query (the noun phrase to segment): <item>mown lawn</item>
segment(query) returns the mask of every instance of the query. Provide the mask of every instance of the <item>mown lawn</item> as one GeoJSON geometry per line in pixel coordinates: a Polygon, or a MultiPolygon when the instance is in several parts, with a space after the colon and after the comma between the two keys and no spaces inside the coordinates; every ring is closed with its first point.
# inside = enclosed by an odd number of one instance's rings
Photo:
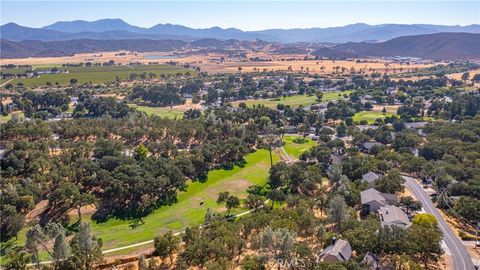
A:
{"type": "Polygon", "coordinates": [[[109,66],[79,67],[57,67],[61,70],[67,69],[70,73],[54,74],[49,74],[41,75],[37,78],[29,78],[13,79],[10,83],[14,85],[21,83],[26,87],[37,87],[46,86],[49,81],[53,86],[57,82],[61,85],[70,85],[70,79],[77,79],[77,84],[91,83],[96,84],[101,84],[109,82],[115,82],[117,77],[123,80],[129,79],[130,74],[135,73],[140,74],[144,72],[148,74],[153,72],[158,79],[162,74],[167,75],[174,75],[178,73],[184,74],[188,72],[193,75],[194,71],[178,68],[167,65],[146,65],[135,67],[123,66],[109,66]]]}
{"type": "MultiPolygon", "coordinates": [[[[318,103],[315,95],[292,95],[294,96],[289,96],[276,99],[253,99],[242,101],[237,101],[233,103],[236,107],[242,102],[246,103],[246,105],[250,107],[256,105],[262,104],[270,108],[276,108],[277,104],[289,105],[293,107],[297,107],[301,105],[305,106],[314,104],[318,103]]],[[[345,91],[343,92],[325,92],[323,96],[322,102],[342,99],[345,97],[342,95],[349,95],[352,91],[345,91]]]]}
{"type": "Polygon", "coordinates": [[[363,111],[356,113],[353,117],[353,121],[356,122],[361,122],[359,121],[365,120],[369,123],[367,124],[372,124],[374,123],[376,119],[381,118],[383,119],[387,117],[390,117],[394,114],[388,113],[379,112],[369,111],[363,111]]]}
{"type": "MultiPolygon", "coordinates": [[[[186,191],[178,194],[178,202],[172,205],[159,208],[154,212],[143,219],[144,224],[136,228],[130,227],[135,221],[129,220],[111,219],[104,223],[98,223],[92,222],[94,233],[103,239],[104,245],[104,249],[108,249],[127,245],[152,239],[156,235],[169,230],[176,231],[180,231],[189,226],[196,226],[201,224],[208,208],[211,208],[217,211],[223,211],[223,208],[216,204],[216,200],[219,192],[226,191],[241,197],[245,197],[248,186],[257,184],[262,185],[266,183],[268,178],[269,162],[269,153],[265,150],[259,150],[246,156],[247,164],[243,167],[236,167],[230,170],[214,170],[208,173],[208,179],[205,183],[195,182],[189,184],[186,191]]],[[[278,157],[274,155],[274,162],[278,161],[278,157]]],[[[246,209],[238,209],[238,213],[246,209]]]]}
{"type": "Polygon", "coordinates": [[[285,135],[283,139],[284,143],[284,147],[290,158],[294,159],[298,159],[302,153],[308,150],[317,144],[316,142],[308,138],[305,138],[306,141],[303,143],[296,143],[293,141],[296,137],[297,138],[302,136],[285,135]]]}
{"type": "Polygon", "coordinates": [[[6,116],[0,115],[0,122],[7,122],[12,119],[13,115],[18,115],[19,118],[23,118],[24,117],[24,113],[22,112],[14,112],[10,113],[6,116]]]}
{"type": "Polygon", "coordinates": [[[130,106],[138,110],[146,113],[149,115],[156,115],[161,117],[165,117],[173,119],[182,119],[185,112],[177,110],[173,109],[170,109],[170,107],[159,107],[139,106],[134,104],[130,104],[130,106]]]}

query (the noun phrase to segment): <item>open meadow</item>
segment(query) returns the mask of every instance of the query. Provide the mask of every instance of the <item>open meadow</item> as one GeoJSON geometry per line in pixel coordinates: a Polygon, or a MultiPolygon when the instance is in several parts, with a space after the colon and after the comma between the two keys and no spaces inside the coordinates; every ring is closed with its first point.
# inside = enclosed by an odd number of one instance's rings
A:
{"type": "Polygon", "coordinates": [[[318,143],[306,137],[304,142],[300,143],[294,142],[295,138],[302,138],[301,136],[285,135],[283,139],[284,143],[284,146],[285,150],[290,157],[291,158],[295,160],[298,160],[301,154],[317,144],[318,143]]]}
{"type": "MultiPolygon", "coordinates": [[[[270,108],[275,108],[279,104],[290,105],[291,107],[306,106],[318,103],[316,95],[293,95],[291,96],[284,97],[277,99],[251,99],[240,101],[236,101],[232,103],[234,106],[238,106],[240,103],[244,102],[247,106],[260,105],[260,104],[270,108]]],[[[322,102],[327,102],[329,101],[343,99],[345,95],[348,96],[352,91],[345,91],[341,92],[339,91],[337,92],[325,92],[323,96],[322,102]]]]}
{"type": "Polygon", "coordinates": [[[395,114],[389,113],[384,113],[380,111],[363,111],[356,113],[353,117],[353,121],[357,123],[358,121],[358,123],[364,120],[365,120],[369,123],[367,124],[372,124],[374,123],[376,119],[380,118],[383,119],[387,117],[390,117],[395,114]]]}

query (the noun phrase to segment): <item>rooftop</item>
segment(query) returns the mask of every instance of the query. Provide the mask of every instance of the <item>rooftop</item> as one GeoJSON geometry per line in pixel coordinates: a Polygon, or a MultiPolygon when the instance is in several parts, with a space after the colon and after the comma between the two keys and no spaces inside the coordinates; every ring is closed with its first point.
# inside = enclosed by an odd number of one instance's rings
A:
{"type": "Polygon", "coordinates": [[[381,207],[379,210],[379,215],[382,225],[382,226],[387,225],[393,225],[402,227],[406,227],[410,226],[410,221],[407,215],[404,211],[397,207],[392,205],[388,205],[388,206],[381,207]]]}

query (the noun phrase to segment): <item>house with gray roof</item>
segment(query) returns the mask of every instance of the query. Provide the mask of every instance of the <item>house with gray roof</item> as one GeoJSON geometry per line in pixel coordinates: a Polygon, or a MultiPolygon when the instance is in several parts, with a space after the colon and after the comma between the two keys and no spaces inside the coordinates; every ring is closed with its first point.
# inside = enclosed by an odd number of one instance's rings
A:
{"type": "Polygon", "coordinates": [[[385,206],[380,208],[378,212],[380,220],[382,226],[397,226],[402,228],[406,228],[410,226],[411,223],[408,216],[403,210],[396,206],[392,205],[387,205],[385,206]]]}
{"type": "Polygon", "coordinates": [[[374,188],[370,188],[360,193],[362,208],[362,212],[366,214],[371,211],[376,212],[382,207],[389,205],[395,205],[398,201],[398,197],[394,194],[382,193],[374,188]]]}
{"type": "Polygon", "coordinates": [[[349,260],[352,254],[352,249],[348,241],[340,239],[338,240],[337,240],[331,245],[327,247],[321,252],[320,256],[320,260],[326,262],[341,262],[349,260]]]}
{"type": "Polygon", "coordinates": [[[376,181],[380,179],[380,178],[384,176],[376,173],[371,171],[369,172],[368,172],[362,176],[362,181],[366,182],[370,187],[373,187],[376,181]]]}
{"type": "Polygon", "coordinates": [[[405,123],[405,126],[407,129],[416,131],[420,136],[424,136],[427,135],[423,132],[423,128],[429,125],[429,123],[427,122],[412,122],[410,123],[405,123]]]}
{"type": "Polygon", "coordinates": [[[416,129],[423,128],[429,124],[428,122],[412,122],[408,123],[405,123],[405,127],[408,129],[416,129]]]}
{"type": "Polygon", "coordinates": [[[360,150],[362,150],[366,152],[370,153],[373,148],[376,147],[382,147],[383,145],[382,143],[374,141],[370,141],[372,142],[367,142],[363,143],[360,147],[360,150]]]}

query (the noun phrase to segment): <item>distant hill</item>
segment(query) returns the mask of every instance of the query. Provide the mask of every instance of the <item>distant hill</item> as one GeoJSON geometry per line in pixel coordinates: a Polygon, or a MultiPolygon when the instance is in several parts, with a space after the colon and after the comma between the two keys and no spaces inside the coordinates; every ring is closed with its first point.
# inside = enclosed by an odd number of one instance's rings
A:
{"type": "Polygon", "coordinates": [[[94,32],[117,31],[125,31],[141,33],[143,30],[142,28],[135,26],[129,24],[120,19],[103,19],[99,20],[90,22],[82,20],[68,21],[62,21],[43,27],[43,29],[53,30],[58,31],[69,33],[94,32]]]}
{"type": "Polygon", "coordinates": [[[176,39],[190,41],[196,39],[211,38],[225,40],[232,39],[252,41],[258,39],[274,42],[290,43],[301,42],[326,42],[337,43],[370,41],[368,42],[383,41],[402,36],[439,33],[444,32],[457,32],[480,33],[480,25],[458,26],[452,26],[417,24],[408,25],[404,24],[393,24],[371,25],[360,23],[337,27],[300,29],[270,29],[259,31],[243,31],[239,29],[214,27],[202,29],[196,29],[180,25],[168,24],[158,24],[149,28],[144,28],[131,25],[120,19],[104,19],[90,22],[86,21],[62,21],[40,28],[30,28],[11,23],[0,26],[1,38],[15,41],[30,40],[40,40],[44,41],[80,39],[176,39]]]}
{"type": "Polygon", "coordinates": [[[68,56],[77,53],[88,53],[95,52],[124,50],[142,52],[153,52],[170,51],[188,48],[199,49],[206,51],[236,51],[246,49],[262,49],[266,46],[272,45],[271,43],[255,42],[232,40],[204,39],[188,42],[177,40],[159,40],[139,39],[129,40],[131,39],[121,40],[95,40],[85,39],[61,41],[22,41],[18,42],[1,39],[0,44],[1,49],[0,54],[1,58],[45,57],[56,56],[68,56]]]}
{"type": "Polygon", "coordinates": [[[480,59],[480,34],[462,33],[439,33],[435,34],[420,35],[395,38],[388,41],[377,43],[350,43],[340,44],[332,47],[322,48],[313,52],[313,55],[321,57],[335,57],[339,58],[350,57],[357,57],[378,56],[382,57],[389,56],[416,57],[435,60],[450,60],[473,59],[480,59]]]}
{"type": "Polygon", "coordinates": [[[0,45],[2,49],[0,53],[1,58],[43,57],[58,56],[67,56],[79,53],[81,53],[124,50],[139,51],[169,51],[182,48],[188,43],[178,40],[144,40],[140,39],[132,40],[92,40],[86,39],[62,41],[25,41],[15,42],[2,39],[0,45]]]}

